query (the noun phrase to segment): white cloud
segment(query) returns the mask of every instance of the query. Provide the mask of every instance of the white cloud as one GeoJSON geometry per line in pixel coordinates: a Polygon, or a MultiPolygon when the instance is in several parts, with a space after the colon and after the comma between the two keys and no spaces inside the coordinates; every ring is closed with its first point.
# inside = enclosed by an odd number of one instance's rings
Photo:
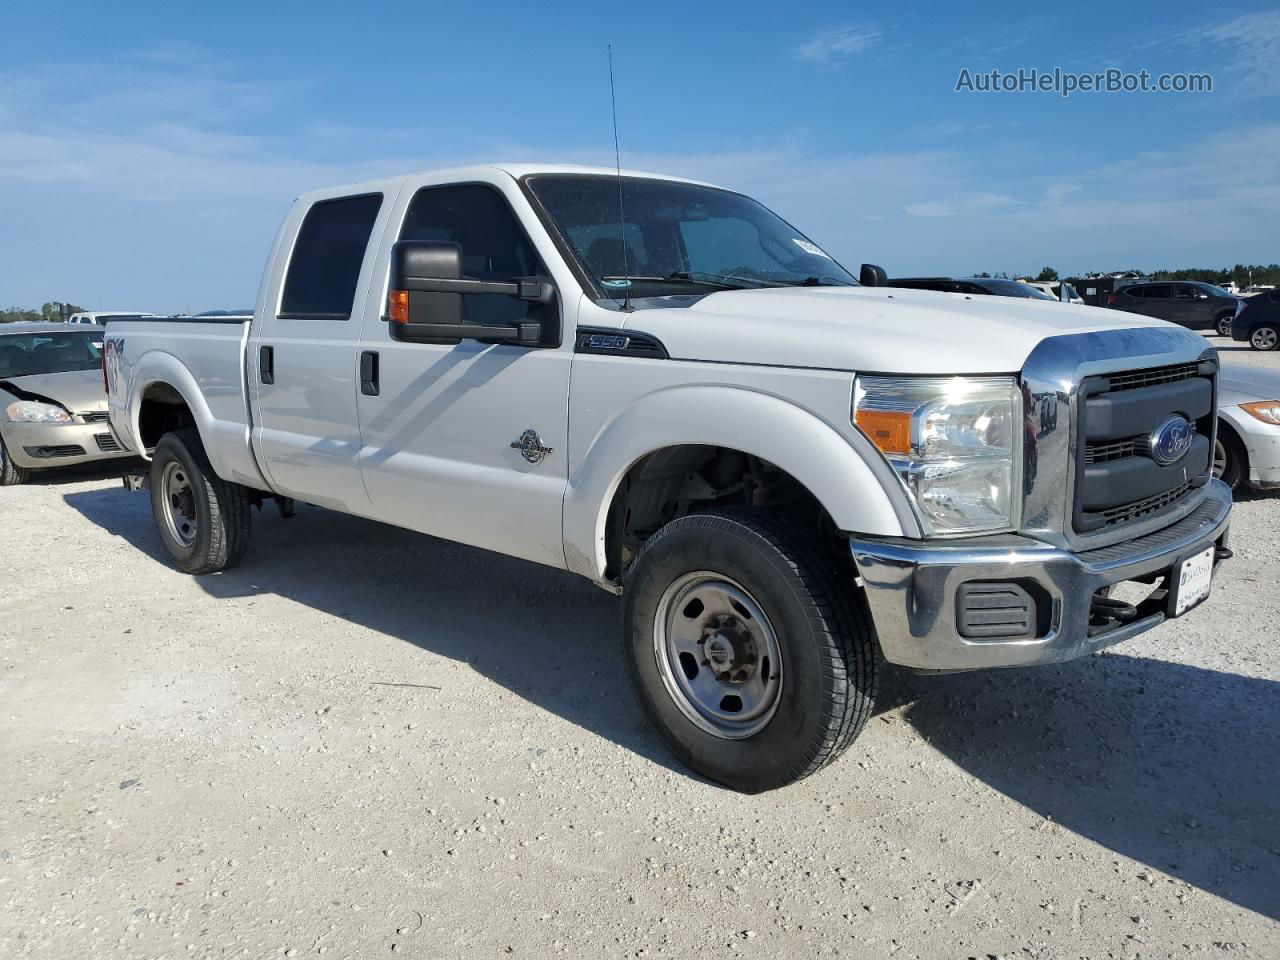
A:
{"type": "Polygon", "coordinates": [[[1241,93],[1262,96],[1280,93],[1280,10],[1269,10],[1242,15],[1223,24],[1203,29],[1202,36],[1225,47],[1229,57],[1227,70],[1237,76],[1242,84],[1241,93]]]}
{"type": "Polygon", "coordinates": [[[976,216],[1003,211],[1016,206],[1023,202],[1016,198],[1001,194],[981,191],[974,191],[947,199],[909,204],[905,207],[905,212],[913,216],[928,217],[976,216]]]}
{"type": "Polygon", "coordinates": [[[793,49],[795,59],[824,66],[833,67],[844,63],[875,45],[881,39],[881,31],[873,26],[856,24],[821,30],[793,49]]]}

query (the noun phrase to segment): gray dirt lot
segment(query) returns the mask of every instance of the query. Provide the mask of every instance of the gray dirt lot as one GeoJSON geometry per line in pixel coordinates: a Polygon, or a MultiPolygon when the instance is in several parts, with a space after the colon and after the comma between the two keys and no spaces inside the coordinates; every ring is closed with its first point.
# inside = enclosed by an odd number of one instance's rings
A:
{"type": "Polygon", "coordinates": [[[270,511],[256,516],[255,540],[244,566],[221,576],[190,579],[167,566],[144,496],[125,493],[107,474],[63,474],[0,493],[0,956],[65,958],[474,956],[1037,957],[1280,957],[1280,496],[1249,496],[1238,504],[1233,530],[1236,558],[1220,571],[1210,603],[1105,655],[1051,668],[929,678],[891,675],[886,704],[838,765],[792,788],[753,798],[726,792],[677,768],[640,718],[619,656],[618,601],[567,575],[313,508],[286,523],[270,511]]]}

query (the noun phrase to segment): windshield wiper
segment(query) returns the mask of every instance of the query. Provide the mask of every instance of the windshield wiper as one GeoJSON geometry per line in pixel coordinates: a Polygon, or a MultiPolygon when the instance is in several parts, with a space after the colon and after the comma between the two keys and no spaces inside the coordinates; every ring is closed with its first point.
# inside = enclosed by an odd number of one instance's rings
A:
{"type": "Polygon", "coordinates": [[[676,271],[666,275],[668,280],[681,280],[699,283],[717,285],[727,289],[752,289],[774,285],[772,281],[756,278],[695,271],[676,271]]]}
{"type": "Polygon", "coordinates": [[[752,282],[747,278],[737,278],[723,277],[719,275],[684,272],[674,272],[665,276],[628,275],[606,276],[599,278],[602,283],[618,281],[695,284],[701,286],[711,286],[723,289],[749,289],[737,281],[752,282]]]}

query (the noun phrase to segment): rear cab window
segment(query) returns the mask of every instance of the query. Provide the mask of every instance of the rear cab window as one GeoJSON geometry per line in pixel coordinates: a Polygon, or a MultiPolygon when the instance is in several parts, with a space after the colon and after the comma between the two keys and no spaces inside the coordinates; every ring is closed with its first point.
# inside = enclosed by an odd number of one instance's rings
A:
{"type": "Polygon", "coordinates": [[[375,221],[384,198],[381,193],[374,193],[316,202],[307,212],[297,234],[285,279],[279,315],[283,319],[347,320],[351,317],[357,285],[375,221]]]}

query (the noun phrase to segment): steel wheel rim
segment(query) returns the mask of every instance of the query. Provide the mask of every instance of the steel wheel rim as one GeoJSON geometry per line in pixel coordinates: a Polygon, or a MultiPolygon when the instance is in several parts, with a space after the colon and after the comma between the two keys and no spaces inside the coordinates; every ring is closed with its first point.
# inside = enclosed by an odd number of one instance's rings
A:
{"type": "Polygon", "coordinates": [[[1215,439],[1215,443],[1212,470],[1212,476],[1216,478],[1221,478],[1226,469],[1228,456],[1226,449],[1221,439],[1215,439]]]}
{"type": "Polygon", "coordinates": [[[703,731],[723,739],[742,739],[758,733],[769,723],[777,709],[783,684],[783,661],[777,635],[759,603],[739,583],[711,571],[698,571],[679,578],[666,589],[659,601],[654,624],[654,653],[666,690],[683,714],[703,731]]]}
{"type": "Polygon", "coordinates": [[[186,468],[179,461],[171,461],[165,465],[161,480],[161,503],[166,526],[171,536],[183,547],[190,547],[194,544],[198,529],[193,489],[186,468]]]}
{"type": "Polygon", "coordinates": [[[1265,327],[1254,331],[1252,335],[1253,345],[1259,349],[1268,350],[1275,347],[1277,340],[1277,335],[1275,330],[1265,327]]]}

